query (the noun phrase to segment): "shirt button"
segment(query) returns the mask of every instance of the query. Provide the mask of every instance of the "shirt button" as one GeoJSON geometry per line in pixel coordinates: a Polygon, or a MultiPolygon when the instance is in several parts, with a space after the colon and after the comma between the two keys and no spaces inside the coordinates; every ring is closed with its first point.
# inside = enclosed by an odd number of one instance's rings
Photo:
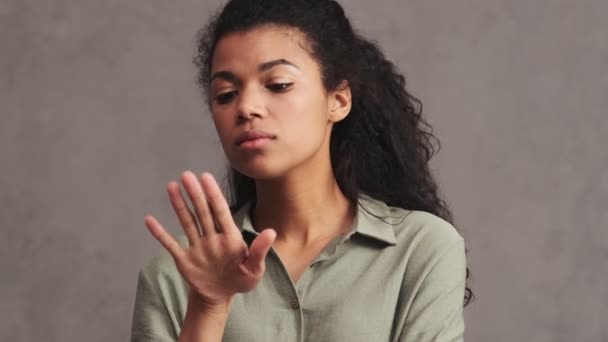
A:
{"type": "Polygon", "coordinates": [[[290,305],[291,309],[296,310],[300,308],[300,304],[299,304],[298,300],[292,300],[290,303],[290,305]]]}

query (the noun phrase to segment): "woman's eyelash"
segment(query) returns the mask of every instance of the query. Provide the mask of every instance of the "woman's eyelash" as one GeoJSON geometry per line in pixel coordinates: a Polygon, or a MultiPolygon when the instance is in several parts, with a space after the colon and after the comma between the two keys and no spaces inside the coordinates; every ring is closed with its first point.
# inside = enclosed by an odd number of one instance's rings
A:
{"type": "Polygon", "coordinates": [[[216,100],[221,104],[223,104],[228,103],[232,98],[234,94],[235,96],[236,91],[230,91],[232,92],[227,92],[216,96],[216,100]]]}
{"type": "MultiPolygon", "coordinates": [[[[289,83],[274,83],[267,86],[269,89],[275,92],[282,92],[286,90],[292,85],[293,85],[293,81],[289,83]]],[[[235,96],[236,92],[237,91],[230,91],[232,92],[227,92],[216,96],[216,100],[221,104],[223,104],[227,103],[235,96]]]]}
{"type": "Polygon", "coordinates": [[[273,83],[275,84],[271,84],[268,86],[267,87],[272,90],[277,91],[281,91],[285,90],[290,87],[294,83],[273,83]]]}

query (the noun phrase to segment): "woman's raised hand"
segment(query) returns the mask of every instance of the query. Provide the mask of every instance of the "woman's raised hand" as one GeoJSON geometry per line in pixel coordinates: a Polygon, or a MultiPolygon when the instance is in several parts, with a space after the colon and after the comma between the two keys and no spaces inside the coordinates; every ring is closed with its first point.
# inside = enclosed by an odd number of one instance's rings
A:
{"type": "Polygon", "coordinates": [[[253,242],[249,249],[233,219],[228,205],[215,179],[208,173],[203,173],[200,178],[200,184],[193,172],[187,171],[181,175],[181,180],[194,208],[194,214],[187,205],[177,182],[170,182],[167,187],[172,206],[189,241],[189,246],[184,248],[170,235],[154,217],[146,216],[145,223],[152,234],[172,256],[180,273],[203,303],[212,307],[216,305],[226,305],[236,293],[248,292],[257,286],[265,271],[265,257],[276,237],[276,231],[266,228],[253,242]]]}

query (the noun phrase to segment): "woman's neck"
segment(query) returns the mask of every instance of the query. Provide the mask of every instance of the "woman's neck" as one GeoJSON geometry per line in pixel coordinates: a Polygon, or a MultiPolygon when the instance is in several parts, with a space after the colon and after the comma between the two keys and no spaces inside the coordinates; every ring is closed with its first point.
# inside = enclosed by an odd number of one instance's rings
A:
{"type": "Polygon", "coordinates": [[[254,228],[258,231],[271,227],[277,231],[277,242],[302,247],[346,232],[351,228],[355,205],[348,200],[340,190],[332,172],[326,172],[324,176],[317,174],[286,177],[280,179],[256,181],[256,190],[257,196],[252,218],[254,228]]]}

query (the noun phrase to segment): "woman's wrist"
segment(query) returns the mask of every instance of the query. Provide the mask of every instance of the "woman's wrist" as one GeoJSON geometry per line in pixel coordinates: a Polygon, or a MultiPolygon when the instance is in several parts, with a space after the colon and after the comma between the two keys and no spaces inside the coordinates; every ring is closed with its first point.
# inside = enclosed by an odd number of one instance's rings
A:
{"type": "Polygon", "coordinates": [[[191,310],[200,314],[206,314],[216,316],[226,316],[229,314],[231,305],[233,300],[234,296],[225,299],[227,300],[211,303],[210,303],[204,299],[194,291],[190,291],[188,295],[188,310],[191,310]]]}
{"type": "Polygon", "coordinates": [[[205,302],[197,293],[190,292],[188,296],[188,303],[186,315],[184,320],[179,338],[179,342],[200,341],[221,341],[230,310],[233,297],[219,303],[210,304],[205,302]]]}

